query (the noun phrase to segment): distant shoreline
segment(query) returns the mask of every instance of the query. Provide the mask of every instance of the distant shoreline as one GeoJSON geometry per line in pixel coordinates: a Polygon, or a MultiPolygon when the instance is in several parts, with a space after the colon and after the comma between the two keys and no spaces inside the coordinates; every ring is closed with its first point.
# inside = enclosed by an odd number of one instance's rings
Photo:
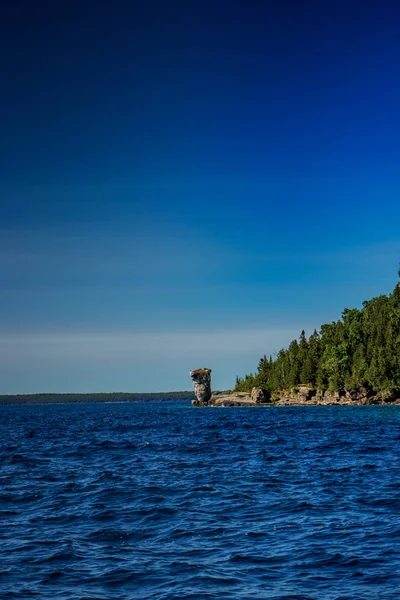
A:
{"type": "Polygon", "coordinates": [[[175,392],[139,393],[120,392],[106,393],[52,393],[30,394],[6,394],[0,395],[0,405],[19,405],[50,404],[67,404],[90,403],[117,403],[142,402],[153,402],[183,400],[193,400],[194,396],[193,391],[179,391],[175,392]]]}

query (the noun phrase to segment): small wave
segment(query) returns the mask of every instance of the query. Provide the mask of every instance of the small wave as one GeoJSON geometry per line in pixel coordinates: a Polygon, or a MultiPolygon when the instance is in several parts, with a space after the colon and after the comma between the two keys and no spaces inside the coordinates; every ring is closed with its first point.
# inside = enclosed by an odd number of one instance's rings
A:
{"type": "Polygon", "coordinates": [[[320,409],[314,408],[263,411],[209,410],[180,409],[175,404],[136,404],[0,408],[0,437],[2,448],[0,467],[0,531],[1,597],[7,599],[36,597],[42,600],[98,600],[150,598],[154,600],[197,599],[343,600],[372,599],[397,600],[400,578],[399,520],[400,488],[395,476],[398,466],[398,411],[383,411],[378,407],[320,409]]]}

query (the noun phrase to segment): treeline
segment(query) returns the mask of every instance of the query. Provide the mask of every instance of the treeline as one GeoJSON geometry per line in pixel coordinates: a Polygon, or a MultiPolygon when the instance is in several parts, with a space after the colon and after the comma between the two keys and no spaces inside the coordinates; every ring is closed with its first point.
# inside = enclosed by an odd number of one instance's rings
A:
{"type": "Polygon", "coordinates": [[[180,391],[178,392],[148,393],[127,393],[123,392],[105,393],[85,393],[87,394],[71,393],[66,394],[58,393],[29,394],[17,395],[0,395],[0,404],[51,404],[74,403],[93,403],[116,402],[139,402],[187,400],[191,400],[195,397],[192,391],[180,391]]]}
{"type": "Polygon", "coordinates": [[[275,358],[263,356],[260,360],[256,374],[247,374],[244,378],[237,377],[235,391],[250,391],[253,386],[258,386],[270,392],[289,390],[300,384],[307,384],[314,388],[324,391],[354,391],[362,386],[376,393],[400,388],[400,283],[390,295],[383,295],[364,302],[362,309],[345,309],[340,320],[322,326],[319,332],[315,330],[307,339],[303,330],[298,340],[293,340],[287,349],[281,349],[275,358]]]}

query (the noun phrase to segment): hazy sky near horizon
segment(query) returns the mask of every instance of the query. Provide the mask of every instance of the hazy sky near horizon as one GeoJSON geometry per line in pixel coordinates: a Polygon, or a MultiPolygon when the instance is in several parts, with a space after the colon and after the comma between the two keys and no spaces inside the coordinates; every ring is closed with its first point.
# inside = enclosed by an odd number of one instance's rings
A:
{"type": "Polygon", "coordinates": [[[390,292],[395,284],[400,251],[400,114],[399,110],[400,78],[400,8],[395,2],[208,0],[148,2],[74,1],[53,3],[6,0],[1,3],[0,36],[2,75],[0,102],[0,393],[119,391],[154,391],[190,389],[189,369],[205,366],[213,368],[213,388],[233,387],[236,374],[254,371],[261,355],[276,352],[305,328],[308,333],[372,296],[390,292]]]}

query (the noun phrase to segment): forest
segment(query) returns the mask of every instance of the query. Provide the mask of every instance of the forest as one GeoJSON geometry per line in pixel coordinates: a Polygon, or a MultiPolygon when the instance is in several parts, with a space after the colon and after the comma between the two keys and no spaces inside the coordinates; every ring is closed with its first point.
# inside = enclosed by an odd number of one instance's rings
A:
{"type": "Polygon", "coordinates": [[[364,302],[361,309],[345,309],[340,319],[331,323],[322,325],[319,331],[315,330],[309,337],[302,331],[298,340],[294,339],[286,349],[281,349],[275,357],[265,355],[260,359],[256,373],[252,373],[236,378],[235,391],[250,391],[254,385],[272,393],[284,390],[295,390],[298,385],[305,384],[318,390],[336,392],[352,391],[363,387],[375,393],[400,390],[400,282],[390,295],[382,295],[364,302]]]}

